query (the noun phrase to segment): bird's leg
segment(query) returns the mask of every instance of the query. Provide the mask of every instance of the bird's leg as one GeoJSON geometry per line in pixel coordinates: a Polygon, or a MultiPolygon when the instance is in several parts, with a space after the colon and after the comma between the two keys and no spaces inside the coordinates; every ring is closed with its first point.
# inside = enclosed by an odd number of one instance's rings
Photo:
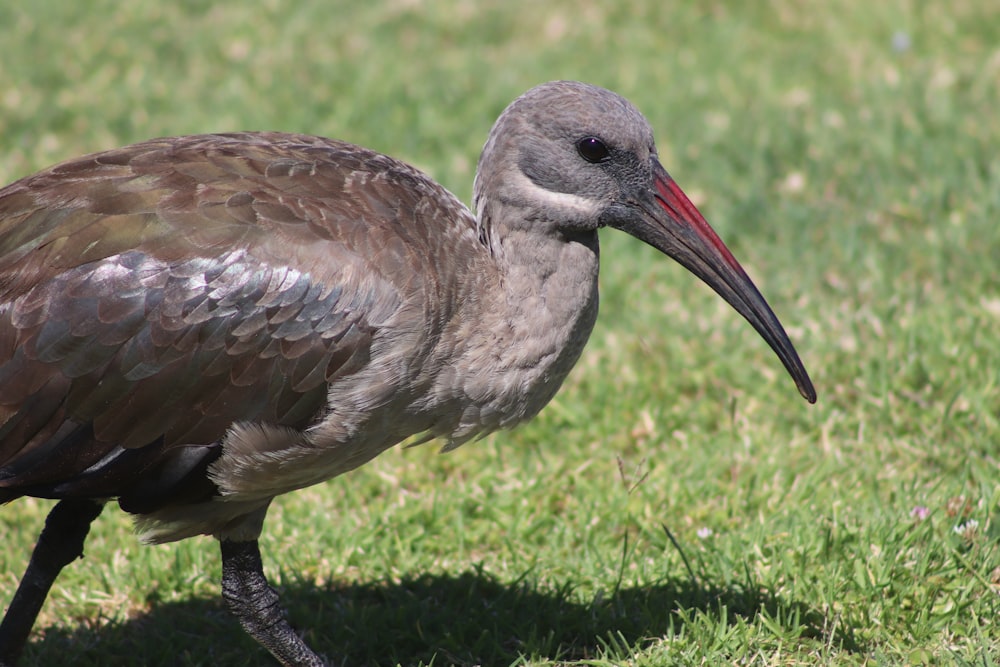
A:
{"type": "Polygon", "coordinates": [[[222,594],[232,613],[236,616],[247,633],[271,653],[282,665],[295,666],[321,667],[326,663],[304,643],[287,622],[285,610],[281,607],[278,594],[268,583],[263,572],[261,556],[257,540],[237,541],[222,539],[220,543],[222,556],[222,594]]]}
{"type": "Polygon", "coordinates": [[[87,499],[63,499],[58,502],[49,514],[31,557],[28,565],[0,626],[0,665],[13,665],[22,649],[51,587],[62,568],[83,555],[83,546],[91,524],[103,509],[103,502],[87,499]]]}

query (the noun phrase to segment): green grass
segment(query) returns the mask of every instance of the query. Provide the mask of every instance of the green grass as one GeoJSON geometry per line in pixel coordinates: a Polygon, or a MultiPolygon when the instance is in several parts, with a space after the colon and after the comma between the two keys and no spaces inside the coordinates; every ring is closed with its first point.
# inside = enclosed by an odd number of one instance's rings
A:
{"type": "MultiPolygon", "coordinates": [[[[809,407],[747,324],[680,268],[623,235],[605,235],[601,320],[582,361],[560,394],[535,422],[439,457],[432,446],[390,452],[356,473],[276,501],[261,540],[268,574],[311,644],[339,664],[467,665],[946,664],[987,666],[1000,662],[1000,351],[1000,21],[986,2],[909,3],[568,2],[131,2],[39,0],[0,7],[0,180],[7,182],[60,159],[157,135],[244,129],[285,129],[345,138],[412,161],[467,200],[478,151],[496,115],[515,96],[543,79],[578,78],[613,88],[636,102],[656,128],[662,160],[741,259],[783,320],[817,383],[819,403],[809,407]]],[[[138,546],[124,514],[110,509],[94,526],[85,559],[67,568],[47,602],[23,661],[24,665],[268,665],[268,659],[227,614],[218,595],[219,555],[209,537],[153,548],[138,546]]],[[[28,499],[0,508],[0,599],[7,604],[50,504],[28,499]]]]}

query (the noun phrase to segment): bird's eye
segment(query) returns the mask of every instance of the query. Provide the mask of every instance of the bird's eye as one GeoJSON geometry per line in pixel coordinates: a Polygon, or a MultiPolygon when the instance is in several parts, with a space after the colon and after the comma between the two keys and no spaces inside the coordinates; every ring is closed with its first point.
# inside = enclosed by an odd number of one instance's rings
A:
{"type": "Polygon", "coordinates": [[[577,142],[576,146],[579,154],[586,160],[591,163],[598,163],[607,160],[610,156],[610,151],[604,142],[600,139],[596,137],[585,137],[577,142]]]}

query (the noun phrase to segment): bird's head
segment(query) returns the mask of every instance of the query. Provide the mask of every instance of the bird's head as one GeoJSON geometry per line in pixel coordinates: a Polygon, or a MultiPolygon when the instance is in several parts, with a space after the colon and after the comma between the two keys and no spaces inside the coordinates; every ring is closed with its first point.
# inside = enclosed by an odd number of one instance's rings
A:
{"type": "Polygon", "coordinates": [[[482,151],[474,188],[474,207],[481,221],[491,217],[504,217],[490,222],[511,228],[521,226],[536,233],[572,239],[595,234],[600,227],[615,227],[667,254],[700,278],[744,316],[779,356],[804,398],[814,403],[816,392],[803,364],[774,313],[730,251],[659,162],[651,128],[647,120],[629,101],[610,91],[580,82],[556,81],[535,87],[513,102],[497,120],[482,151]]]}

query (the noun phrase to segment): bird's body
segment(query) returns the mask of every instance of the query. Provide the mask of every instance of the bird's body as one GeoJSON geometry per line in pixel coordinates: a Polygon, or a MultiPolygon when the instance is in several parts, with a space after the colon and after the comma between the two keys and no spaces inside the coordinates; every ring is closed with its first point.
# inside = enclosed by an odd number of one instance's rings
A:
{"type": "Polygon", "coordinates": [[[135,516],[145,540],[159,542],[212,533],[223,543],[223,594],[247,630],[285,664],[318,664],[319,660],[289,629],[261,571],[257,541],[268,505],[275,496],[341,475],[407,438],[444,440],[446,449],[531,418],[551,399],[577,360],[597,317],[598,228],[618,227],[676,258],[732,303],[772,345],[807,398],[816,399],[807,375],[778,321],[725,246],[658,163],[650,127],[630,103],[611,92],[570,81],[538,86],[508,107],[490,134],[477,170],[473,213],[443,188],[405,163],[350,144],[311,136],[271,133],[190,136],[155,140],[66,162],[0,189],[0,503],[26,495],[59,499],[0,631],[0,664],[15,657],[58,570],[79,555],[89,523],[108,498],[135,516]]]}
{"type": "Polygon", "coordinates": [[[0,407],[9,411],[0,444],[0,500],[17,495],[113,497],[138,516],[148,539],[157,541],[224,532],[231,522],[267,504],[271,497],[342,474],[413,434],[444,438],[450,446],[531,417],[551,398],[580,353],[596,315],[597,247],[534,244],[517,250],[527,267],[549,264],[543,273],[498,262],[467,209],[444,189],[406,164],[350,144],[297,135],[246,133],[152,141],[66,163],[0,190],[0,407]],[[31,225],[41,211],[52,224],[31,225]]]}

